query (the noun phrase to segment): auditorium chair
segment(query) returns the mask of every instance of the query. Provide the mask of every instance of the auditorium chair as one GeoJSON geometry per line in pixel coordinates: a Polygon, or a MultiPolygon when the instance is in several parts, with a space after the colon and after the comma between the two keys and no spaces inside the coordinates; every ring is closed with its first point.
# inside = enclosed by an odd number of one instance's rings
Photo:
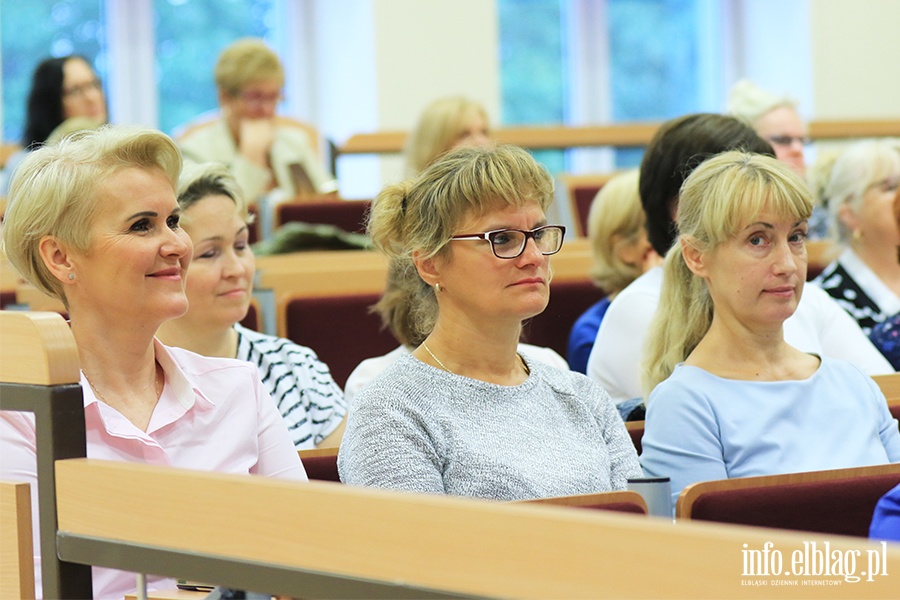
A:
{"type": "Polygon", "coordinates": [[[686,487],[678,497],[676,512],[676,519],[709,521],[840,535],[867,537],[875,505],[884,494],[900,482],[900,463],[874,466],[741,478],[696,483],[686,487]]]}
{"type": "Polygon", "coordinates": [[[313,349],[321,360],[328,365],[335,381],[343,388],[350,373],[364,359],[386,354],[398,346],[398,342],[388,330],[382,328],[380,317],[368,309],[379,300],[380,293],[315,297],[292,297],[285,302],[282,316],[284,336],[295,342],[313,349]]]}
{"type": "Polygon", "coordinates": [[[551,284],[549,304],[544,311],[524,323],[523,332],[523,341],[533,345],[551,348],[566,358],[568,339],[573,324],[582,313],[604,296],[603,291],[596,287],[590,280],[579,280],[557,281],[551,284]]]}
{"type": "Polygon", "coordinates": [[[575,234],[579,237],[588,237],[588,218],[590,206],[599,191],[615,174],[593,174],[583,175],[561,174],[559,178],[561,184],[567,192],[570,208],[575,226],[575,234]]]}
{"type": "Polygon", "coordinates": [[[35,598],[34,557],[32,531],[32,520],[30,488],[29,483],[0,481],[0,540],[0,598],[19,598],[24,599],[35,598]]]}
{"type": "Polygon", "coordinates": [[[333,225],[351,233],[365,233],[366,216],[372,201],[366,200],[343,200],[328,196],[287,202],[277,205],[275,211],[275,226],[278,227],[286,223],[298,221],[304,223],[333,225]]]}
{"type": "Polygon", "coordinates": [[[309,479],[312,480],[340,482],[337,466],[338,447],[328,447],[326,448],[319,448],[297,451],[300,457],[309,479]]]}
{"type": "Polygon", "coordinates": [[[515,501],[517,503],[551,505],[572,507],[584,509],[604,510],[644,515],[648,514],[647,504],[642,496],[634,491],[617,491],[534,499],[515,501]]]}
{"type": "Polygon", "coordinates": [[[645,421],[642,420],[638,421],[629,421],[625,423],[626,428],[630,436],[638,455],[642,454],[642,438],[645,426],[645,421]]]}

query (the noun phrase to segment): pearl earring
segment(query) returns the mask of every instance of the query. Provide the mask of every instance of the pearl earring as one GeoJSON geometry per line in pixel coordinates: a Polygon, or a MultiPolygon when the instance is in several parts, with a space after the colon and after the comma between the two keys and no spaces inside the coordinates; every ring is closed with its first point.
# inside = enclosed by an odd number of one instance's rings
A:
{"type": "Polygon", "coordinates": [[[434,286],[436,294],[441,292],[441,288],[440,283],[435,283],[434,286]]]}
{"type": "Polygon", "coordinates": [[[68,274],[68,278],[71,282],[71,280],[75,280],[75,275],[74,273],[70,273],[68,274]]]}

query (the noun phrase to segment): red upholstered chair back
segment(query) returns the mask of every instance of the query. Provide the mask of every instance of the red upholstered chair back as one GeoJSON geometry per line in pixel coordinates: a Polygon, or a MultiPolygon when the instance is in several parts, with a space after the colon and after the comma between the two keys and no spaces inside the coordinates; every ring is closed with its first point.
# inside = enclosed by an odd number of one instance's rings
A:
{"type": "Polygon", "coordinates": [[[614,174],[609,173],[605,174],[584,174],[580,175],[568,174],[560,174],[559,178],[561,186],[567,191],[569,206],[575,225],[574,234],[579,237],[587,237],[588,227],[588,217],[590,206],[599,191],[614,174]]]}
{"type": "Polygon", "coordinates": [[[337,462],[338,448],[320,448],[308,450],[302,450],[298,452],[309,479],[314,480],[340,482],[337,466],[337,462]]]}
{"type": "Polygon", "coordinates": [[[541,504],[610,511],[647,515],[648,509],[645,500],[636,491],[618,491],[614,492],[605,492],[590,494],[534,499],[514,502],[520,504],[541,504]]]}
{"type": "Polygon", "coordinates": [[[893,402],[889,402],[888,407],[891,414],[896,419],[900,422],[900,402],[894,401],[893,402]]]}
{"type": "Polygon", "coordinates": [[[578,281],[556,281],[551,284],[550,300],[545,311],[526,322],[523,328],[523,341],[537,346],[550,347],[565,358],[569,334],[574,323],[580,315],[592,305],[604,297],[604,293],[588,280],[578,281]]]}
{"type": "Polygon", "coordinates": [[[250,304],[246,316],[240,322],[241,325],[247,328],[258,332],[261,331],[260,326],[261,318],[259,304],[254,298],[250,304]]]}
{"type": "Polygon", "coordinates": [[[630,421],[625,423],[627,429],[638,455],[640,455],[642,451],[642,438],[644,431],[645,422],[643,420],[639,421],[630,421]]]}
{"type": "Polygon", "coordinates": [[[288,222],[297,221],[308,223],[333,225],[352,233],[365,233],[366,215],[371,204],[370,200],[343,200],[330,198],[318,200],[307,200],[283,203],[277,206],[276,211],[275,223],[276,227],[288,222]]]}
{"type": "Polygon", "coordinates": [[[576,220],[577,218],[578,234],[582,237],[587,237],[588,233],[588,217],[591,205],[594,199],[602,186],[599,185],[595,186],[588,186],[576,188],[572,191],[576,220]]]}
{"type": "Polygon", "coordinates": [[[250,204],[248,207],[248,212],[253,218],[252,222],[248,225],[248,241],[251,245],[254,244],[260,240],[260,218],[258,206],[255,204],[250,204]]]}
{"type": "Polygon", "coordinates": [[[832,534],[867,537],[875,505],[884,494],[900,482],[900,464],[770,476],[742,478],[693,484],[684,489],[678,499],[676,518],[711,521],[832,534]]]}
{"type": "Polygon", "coordinates": [[[16,292],[13,288],[13,290],[6,290],[0,291],[0,309],[4,309],[7,305],[16,303],[16,292]]]}
{"type": "Polygon", "coordinates": [[[284,312],[284,329],[286,337],[315,351],[320,359],[328,365],[335,381],[343,388],[350,373],[364,359],[385,354],[398,346],[398,342],[388,330],[382,329],[380,317],[369,312],[369,308],[379,300],[380,294],[366,294],[292,298],[287,301],[284,312]]]}

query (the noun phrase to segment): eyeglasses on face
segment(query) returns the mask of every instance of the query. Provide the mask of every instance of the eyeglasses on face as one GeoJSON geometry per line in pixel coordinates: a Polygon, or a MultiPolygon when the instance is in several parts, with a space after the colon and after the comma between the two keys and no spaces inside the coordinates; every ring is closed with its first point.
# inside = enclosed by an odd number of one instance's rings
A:
{"type": "Polygon", "coordinates": [[[533,239],[539,251],[544,255],[553,255],[561,249],[566,227],[558,225],[545,225],[529,231],[516,229],[502,229],[479,233],[465,234],[453,236],[450,240],[486,240],[490,242],[493,254],[497,257],[503,259],[513,259],[518,257],[523,253],[529,238],[533,239]]]}
{"type": "Polygon", "coordinates": [[[793,145],[795,142],[803,146],[809,145],[811,142],[810,138],[805,136],[797,136],[782,135],[778,136],[770,136],[766,138],[771,144],[786,147],[793,145]]]}
{"type": "Polygon", "coordinates": [[[274,106],[280,103],[285,99],[282,93],[273,94],[269,94],[257,92],[242,92],[237,95],[245,104],[256,106],[274,106]]]}
{"type": "Polygon", "coordinates": [[[103,88],[100,79],[95,79],[63,89],[62,94],[64,98],[75,97],[82,97],[91,91],[99,91],[103,88]]]}

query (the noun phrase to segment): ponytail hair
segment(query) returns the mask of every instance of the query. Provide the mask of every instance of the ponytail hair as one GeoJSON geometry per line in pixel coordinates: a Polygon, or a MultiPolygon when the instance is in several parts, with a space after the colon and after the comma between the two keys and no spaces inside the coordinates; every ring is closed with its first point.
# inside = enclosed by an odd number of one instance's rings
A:
{"type": "Polygon", "coordinates": [[[681,188],[677,214],[678,240],[666,255],[660,303],[651,325],[643,355],[642,374],[643,391],[646,399],[654,388],[671,374],[677,364],[686,360],[709,330],[714,312],[714,307],[705,281],[690,270],[683,257],[683,248],[688,244],[701,253],[708,253],[718,245],[730,239],[765,211],[802,221],[808,219],[812,212],[813,198],[808,186],[788,166],[768,156],[731,150],[706,160],[692,172],[681,188]]]}

